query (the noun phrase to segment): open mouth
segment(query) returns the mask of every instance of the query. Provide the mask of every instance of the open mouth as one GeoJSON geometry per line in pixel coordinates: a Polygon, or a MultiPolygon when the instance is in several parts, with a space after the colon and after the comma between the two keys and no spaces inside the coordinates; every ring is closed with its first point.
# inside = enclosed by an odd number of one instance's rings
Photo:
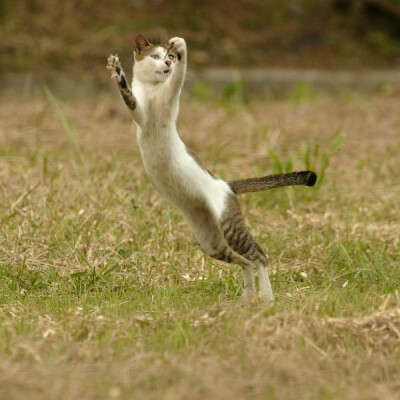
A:
{"type": "Polygon", "coordinates": [[[157,74],[161,76],[168,77],[170,75],[171,71],[170,69],[165,69],[167,70],[160,71],[156,71],[157,74]]]}

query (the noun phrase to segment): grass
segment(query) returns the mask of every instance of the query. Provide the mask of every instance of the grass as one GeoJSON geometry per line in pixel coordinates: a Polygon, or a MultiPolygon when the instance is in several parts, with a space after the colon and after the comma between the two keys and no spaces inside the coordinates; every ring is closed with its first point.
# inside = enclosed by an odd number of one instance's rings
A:
{"type": "Polygon", "coordinates": [[[314,188],[301,187],[242,196],[242,207],[254,236],[269,253],[273,286],[277,301],[272,309],[258,303],[244,304],[240,301],[242,280],[239,268],[218,263],[200,252],[180,216],[156,194],[144,174],[131,123],[115,91],[92,98],[62,101],[47,88],[44,95],[29,99],[14,94],[0,97],[0,398],[59,399],[158,399],[242,398],[261,399],[386,399],[399,397],[400,389],[396,378],[400,372],[400,303],[398,284],[400,280],[399,223],[399,96],[386,94],[370,98],[312,96],[273,102],[251,101],[243,105],[234,98],[218,102],[196,98],[182,100],[179,127],[184,140],[217,175],[230,179],[310,166],[325,175],[322,183],[314,188]]]}

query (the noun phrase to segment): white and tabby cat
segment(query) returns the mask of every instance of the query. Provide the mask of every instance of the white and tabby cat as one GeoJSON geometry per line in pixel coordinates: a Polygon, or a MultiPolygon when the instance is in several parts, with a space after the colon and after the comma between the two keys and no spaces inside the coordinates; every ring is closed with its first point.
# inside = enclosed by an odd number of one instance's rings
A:
{"type": "Polygon", "coordinates": [[[246,228],[237,197],[239,193],[258,191],[287,185],[304,185],[313,186],[316,181],[316,174],[310,171],[306,171],[226,182],[212,175],[187,148],[179,136],[176,127],[176,121],[179,109],[179,98],[185,78],[187,62],[187,49],[184,39],[177,37],[171,39],[164,47],[153,45],[140,34],[134,41],[134,61],[132,88],[129,87],[117,56],[109,55],[107,67],[118,84],[121,95],[137,126],[137,137],[145,170],[156,189],[171,203],[176,206],[187,222],[198,244],[204,252],[219,260],[240,265],[244,275],[244,297],[251,297],[255,295],[254,270],[258,269],[260,293],[267,302],[273,302],[274,298],[268,274],[268,264],[266,256],[246,228]]]}

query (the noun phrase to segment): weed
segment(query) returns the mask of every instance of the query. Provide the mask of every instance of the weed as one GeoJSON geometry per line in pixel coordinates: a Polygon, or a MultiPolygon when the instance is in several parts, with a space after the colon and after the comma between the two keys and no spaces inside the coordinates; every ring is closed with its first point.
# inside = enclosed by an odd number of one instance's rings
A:
{"type": "Polygon", "coordinates": [[[345,135],[341,134],[337,134],[335,139],[331,145],[331,147],[324,151],[321,151],[321,147],[319,144],[315,144],[313,147],[306,145],[303,151],[303,159],[304,165],[306,170],[312,170],[317,171],[318,179],[317,183],[317,187],[321,187],[324,181],[327,168],[328,168],[331,162],[332,157],[335,156],[340,149],[345,139],[345,135]]]}
{"type": "Polygon", "coordinates": [[[61,124],[65,134],[66,134],[70,142],[78,153],[80,150],[80,146],[79,137],[77,129],[73,126],[63,111],[59,103],[50,90],[47,86],[44,86],[44,92],[49,102],[53,108],[61,124]]]}

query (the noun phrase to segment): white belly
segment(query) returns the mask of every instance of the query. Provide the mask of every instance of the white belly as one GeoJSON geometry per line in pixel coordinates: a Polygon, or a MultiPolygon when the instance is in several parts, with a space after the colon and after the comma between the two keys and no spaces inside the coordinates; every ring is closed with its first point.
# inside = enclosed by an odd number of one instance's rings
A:
{"type": "Polygon", "coordinates": [[[206,202],[213,211],[214,215],[219,219],[222,214],[225,207],[225,201],[227,194],[231,192],[229,185],[225,182],[219,179],[213,177],[198,164],[188,152],[184,144],[177,135],[162,143],[156,140],[146,140],[140,132],[138,132],[138,141],[142,157],[145,170],[150,179],[157,190],[181,211],[183,215],[187,215],[187,208],[196,201],[202,200],[206,202]]]}

